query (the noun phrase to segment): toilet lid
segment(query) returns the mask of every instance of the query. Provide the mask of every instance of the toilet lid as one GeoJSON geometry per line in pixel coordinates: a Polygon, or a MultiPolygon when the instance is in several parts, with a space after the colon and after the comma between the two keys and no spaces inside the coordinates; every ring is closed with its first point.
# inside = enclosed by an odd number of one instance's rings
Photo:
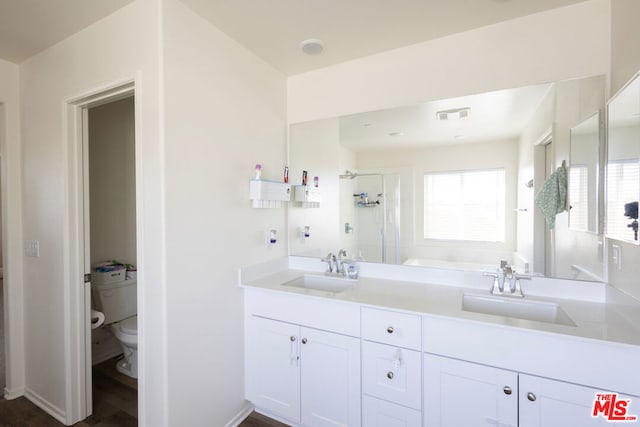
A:
{"type": "Polygon", "coordinates": [[[126,319],[120,322],[120,330],[125,333],[128,334],[133,334],[137,335],[137,316],[133,316],[131,317],[126,319]]]}

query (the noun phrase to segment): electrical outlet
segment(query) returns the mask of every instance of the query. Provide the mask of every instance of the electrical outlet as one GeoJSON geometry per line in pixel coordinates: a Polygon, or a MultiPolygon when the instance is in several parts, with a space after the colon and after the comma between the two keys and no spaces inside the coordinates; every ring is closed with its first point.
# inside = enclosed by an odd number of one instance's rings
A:
{"type": "Polygon", "coordinates": [[[25,255],[29,257],[38,257],[40,256],[39,249],[39,241],[37,240],[27,240],[25,243],[25,255]]]}

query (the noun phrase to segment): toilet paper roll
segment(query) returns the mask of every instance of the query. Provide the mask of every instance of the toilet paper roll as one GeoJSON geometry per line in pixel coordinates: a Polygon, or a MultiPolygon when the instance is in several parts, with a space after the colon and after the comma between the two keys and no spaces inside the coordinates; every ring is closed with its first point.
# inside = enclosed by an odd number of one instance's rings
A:
{"type": "Polygon", "coordinates": [[[99,327],[104,323],[105,317],[104,313],[91,309],[91,329],[95,329],[99,327]]]}

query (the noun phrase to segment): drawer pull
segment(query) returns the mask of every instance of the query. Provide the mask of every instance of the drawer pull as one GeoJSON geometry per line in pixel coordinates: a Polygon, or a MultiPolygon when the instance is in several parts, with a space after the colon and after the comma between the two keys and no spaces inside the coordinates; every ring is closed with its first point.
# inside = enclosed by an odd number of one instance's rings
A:
{"type": "Polygon", "coordinates": [[[391,326],[390,325],[387,329],[387,331],[390,335],[391,334],[394,332],[394,328],[391,326]]]}
{"type": "Polygon", "coordinates": [[[512,389],[508,386],[505,386],[503,389],[504,394],[509,395],[513,394],[512,393],[512,389]]]}
{"type": "Polygon", "coordinates": [[[297,339],[296,338],[295,336],[291,336],[290,339],[291,342],[293,342],[297,339]]]}
{"type": "Polygon", "coordinates": [[[536,400],[536,396],[532,392],[528,392],[527,395],[527,399],[532,402],[534,402],[536,400]]]}
{"type": "Polygon", "coordinates": [[[306,344],[308,342],[307,339],[308,338],[304,338],[301,340],[302,344],[306,344]]]}
{"type": "Polygon", "coordinates": [[[394,376],[393,371],[392,373],[391,371],[387,373],[387,378],[389,379],[393,379],[394,376]]]}

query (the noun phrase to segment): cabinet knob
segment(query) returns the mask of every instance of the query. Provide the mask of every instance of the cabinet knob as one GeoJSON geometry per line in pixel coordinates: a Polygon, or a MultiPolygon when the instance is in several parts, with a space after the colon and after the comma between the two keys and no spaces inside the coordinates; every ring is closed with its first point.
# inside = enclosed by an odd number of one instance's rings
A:
{"type": "Polygon", "coordinates": [[[389,379],[393,379],[394,376],[393,371],[392,373],[391,371],[387,373],[387,378],[389,379]]]}
{"type": "Polygon", "coordinates": [[[290,339],[290,341],[294,342],[295,340],[296,342],[296,337],[295,336],[291,336],[290,339]]]}
{"type": "Polygon", "coordinates": [[[390,325],[387,329],[387,331],[390,335],[391,334],[394,332],[394,328],[391,326],[390,325]]]}
{"type": "Polygon", "coordinates": [[[512,393],[512,391],[511,387],[508,386],[504,386],[503,390],[504,394],[509,395],[513,394],[512,393]]]}
{"type": "Polygon", "coordinates": [[[306,344],[307,342],[307,338],[304,338],[301,340],[302,344],[306,344]]]}
{"type": "Polygon", "coordinates": [[[536,396],[532,392],[528,392],[527,395],[527,399],[532,402],[536,400],[536,396]]]}

